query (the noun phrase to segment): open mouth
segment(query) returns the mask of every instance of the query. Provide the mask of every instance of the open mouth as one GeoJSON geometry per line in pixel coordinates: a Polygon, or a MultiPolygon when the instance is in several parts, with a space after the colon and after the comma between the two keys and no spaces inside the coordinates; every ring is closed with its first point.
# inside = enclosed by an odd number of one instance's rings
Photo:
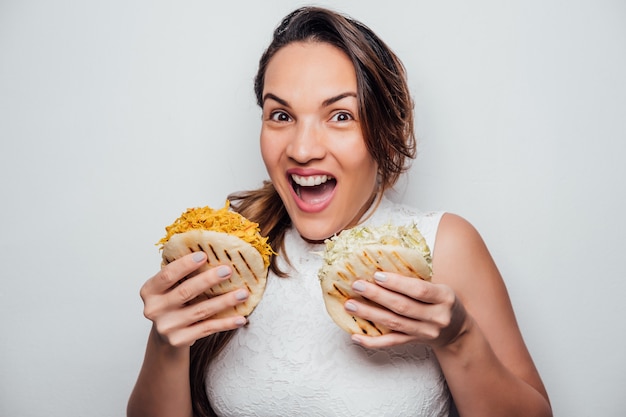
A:
{"type": "Polygon", "coordinates": [[[295,193],[299,199],[308,204],[314,205],[322,203],[328,200],[332,195],[337,183],[334,177],[327,175],[320,175],[302,176],[294,174],[291,174],[291,185],[295,193]]]}

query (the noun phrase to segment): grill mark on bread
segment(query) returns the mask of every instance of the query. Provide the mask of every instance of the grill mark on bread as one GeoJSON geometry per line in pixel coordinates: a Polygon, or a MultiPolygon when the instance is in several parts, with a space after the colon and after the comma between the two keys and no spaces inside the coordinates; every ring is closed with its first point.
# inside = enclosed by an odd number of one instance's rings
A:
{"type": "MultiPolygon", "coordinates": [[[[187,246],[187,248],[189,251],[189,253],[193,253],[199,251],[206,253],[205,249],[198,243],[196,246],[197,247],[187,246]]],[[[168,263],[174,261],[172,260],[168,260],[168,263]]],[[[208,264],[208,260],[207,258],[207,262],[208,264]]]]}
{"type": "Polygon", "coordinates": [[[218,262],[219,260],[220,262],[220,259],[212,245],[209,243],[208,242],[208,246],[212,253],[218,262]]]}
{"type": "Polygon", "coordinates": [[[386,253],[381,250],[375,251],[378,255],[378,259],[385,261],[387,263],[389,263],[400,270],[399,273],[405,273],[403,272],[406,271],[401,268],[402,264],[401,262],[399,266],[397,260],[397,256],[394,257],[386,254],[386,253]]]}
{"type": "Polygon", "coordinates": [[[337,274],[341,279],[345,281],[349,281],[349,279],[343,272],[339,271],[338,270],[337,274]]]}
{"type": "Polygon", "coordinates": [[[344,266],[352,276],[356,278],[357,276],[357,275],[352,265],[348,262],[346,262],[344,266]]]}
{"type": "Polygon", "coordinates": [[[378,271],[382,271],[382,269],[378,262],[370,256],[370,254],[365,250],[363,250],[362,255],[361,257],[357,257],[357,258],[363,265],[367,267],[367,266],[371,265],[378,271]]]}
{"type": "Polygon", "coordinates": [[[367,329],[367,326],[362,322],[368,322],[366,323],[373,324],[367,320],[357,318],[353,316],[352,317],[360,330],[361,330],[362,333],[366,335],[369,335],[369,333],[367,329]]]}
{"type": "Polygon", "coordinates": [[[249,272],[253,275],[254,279],[258,284],[259,280],[259,279],[254,270],[253,270],[248,262],[244,256],[241,252],[242,251],[238,251],[239,256],[245,264],[249,272]]]}
{"type": "Polygon", "coordinates": [[[396,260],[400,263],[408,270],[414,275],[418,275],[418,274],[414,267],[409,263],[405,261],[403,257],[396,251],[392,251],[392,254],[396,260]]]}
{"type": "Polygon", "coordinates": [[[362,322],[366,322],[376,329],[376,330],[380,332],[378,328],[376,327],[374,323],[368,320],[361,319],[354,316],[351,316],[357,326],[361,331],[363,334],[368,335],[370,334],[367,329],[367,327],[362,322]]]}
{"type": "MultiPolygon", "coordinates": [[[[382,335],[383,333],[373,321],[364,319],[361,319],[371,326],[377,332],[371,332],[373,333],[377,333],[378,335],[382,335]]],[[[372,333],[367,331],[367,327],[366,326],[362,326],[357,319],[353,316],[354,321],[356,321],[359,327],[363,333],[368,335],[372,333]]]]}
{"type": "Polygon", "coordinates": [[[239,269],[236,264],[232,262],[232,258],[228,251],[225,249],[223,252],[231,263],[231,265],[237,274],[241,276],[242,275],[239,269]]]}
{"type": "Polygon", "coordinates": [[[377,253],[379,257],[384,259],[397,267],[402,272],[407,270],[416,276],[416,270],[409,264],[395,251],[391,251],[391,256],[378,249],[377,253]]]}
{"type": "Polygon", "coordinates": [[[333,284],[333,288],[341,295],[345,298],[349,298],[348,297],[347,293],[346,293],[339,288],[334,282],[333,284]]]}
{"type": "Polygon", "coordinates": [[[369,320],[364,320],[373,327],[378,333],[378,334],[382,335],[382,331],[377,327],[376,323],[373,322],[369,320]]]}

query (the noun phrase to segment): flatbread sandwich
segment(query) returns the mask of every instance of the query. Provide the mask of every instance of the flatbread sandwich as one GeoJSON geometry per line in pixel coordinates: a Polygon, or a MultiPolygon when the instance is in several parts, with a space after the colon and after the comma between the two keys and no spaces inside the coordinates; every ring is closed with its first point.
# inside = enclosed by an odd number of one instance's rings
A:
{"type": "Polygon", "coordinates": [[[344,304],[349,298],[368,303],[365,299],[352,289],[352,283],[359,279],[374,282],[373,276],[376,271],[394,272],[429,281],[432,275],[431,256],[429,247],[415,224],[396,226],[388,223],[377,227],[359,226],[347,229],[327,240],[323,256],[324,262],[318,273],[327,312],[339,327],[351,334],[362,334],[372,336],[378,336],[391,332],[385,326],[353,316],[345,310],[344,304]]]}
{"type": "Polygon", "coordinates": [[[267,242],[267,237],[261,236],[258,224],[229,209],[228,200],[224,207],[216,210],[209,207],[188,208],[174,223],[166,227],[166,235],[156,244],[162,247],[162,267],[183,256],[193,252],[202,251],[207,254],[207,262],[186,279],[210,268],[223,264],[230,265],[233,273],[229,279],[205,291],[204,296],[210,298],[240,288],[245,288],[251,293],[245,302],[216,314],[215,318],[237,315],[248,316],[260,301],[265,288],[270,257],[274,252],[267,242]]]}

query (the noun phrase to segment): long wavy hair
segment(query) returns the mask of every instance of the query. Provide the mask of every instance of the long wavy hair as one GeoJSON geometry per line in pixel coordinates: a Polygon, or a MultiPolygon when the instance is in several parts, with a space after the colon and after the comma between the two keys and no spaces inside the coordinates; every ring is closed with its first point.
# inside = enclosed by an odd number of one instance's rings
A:
{"type": "MultiPolygon", "coordinates": [[[[317,7],[302,7],[286,16],[275,30],[272,41],[261,57],[254,85],[257,102],[261,108],[266,68],[276,52],[285,46],[294,42],[321,42],[330,44],[342,50],[352,61],[356,71],[359,118],[361,122],[363,136],[368,150],[378,165],[379,197],[396,183],[401,173],[408,169],[408,159],[415,158],[415,139],[413,123],[413,104],[407,83],[405,68],[390,48],[372,31],[362,23],[334,11],[317,7]]],[[[262,233],[269,237],[269,242],[278,253],[284,254],[284,238],[286,230],[291,226],[291,221],[280,197],[270,181],[265,181],[259,189],[235,193],[228,196],[232,208],[253,221],[259,223],[262,233]]],[[[194,415],[201,417],[215,416],[206,394],[205,382],[206,374],[211,361],[228,342],[235,331],[230,331],[212,335],[198,341],[191,347],[190,378],[194,415]]],[[[277,267],[276,257],[272,257],[270,268],[272,272],[282,278],[287,275],[277,267]]]]}

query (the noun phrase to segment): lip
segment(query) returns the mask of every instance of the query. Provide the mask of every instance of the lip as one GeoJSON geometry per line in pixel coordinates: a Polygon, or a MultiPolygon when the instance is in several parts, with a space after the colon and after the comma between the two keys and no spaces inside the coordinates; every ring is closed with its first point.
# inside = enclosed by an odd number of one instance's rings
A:
{"type": "Polygon", "coordinates": [[[328,207],[332,201],[337,188],[335,187],[329,197],[323,201],[316,204],[310,204],[300,199],[291,185],[292,181],[291,175],[308,176],[321,175],[325,175],[336,178],[333,174],[327,171],[307,168],[295,168],[287,170],[286,177],[291,195],[295,203],[300,210],[306,213],[319,213],[328,207]]]}

